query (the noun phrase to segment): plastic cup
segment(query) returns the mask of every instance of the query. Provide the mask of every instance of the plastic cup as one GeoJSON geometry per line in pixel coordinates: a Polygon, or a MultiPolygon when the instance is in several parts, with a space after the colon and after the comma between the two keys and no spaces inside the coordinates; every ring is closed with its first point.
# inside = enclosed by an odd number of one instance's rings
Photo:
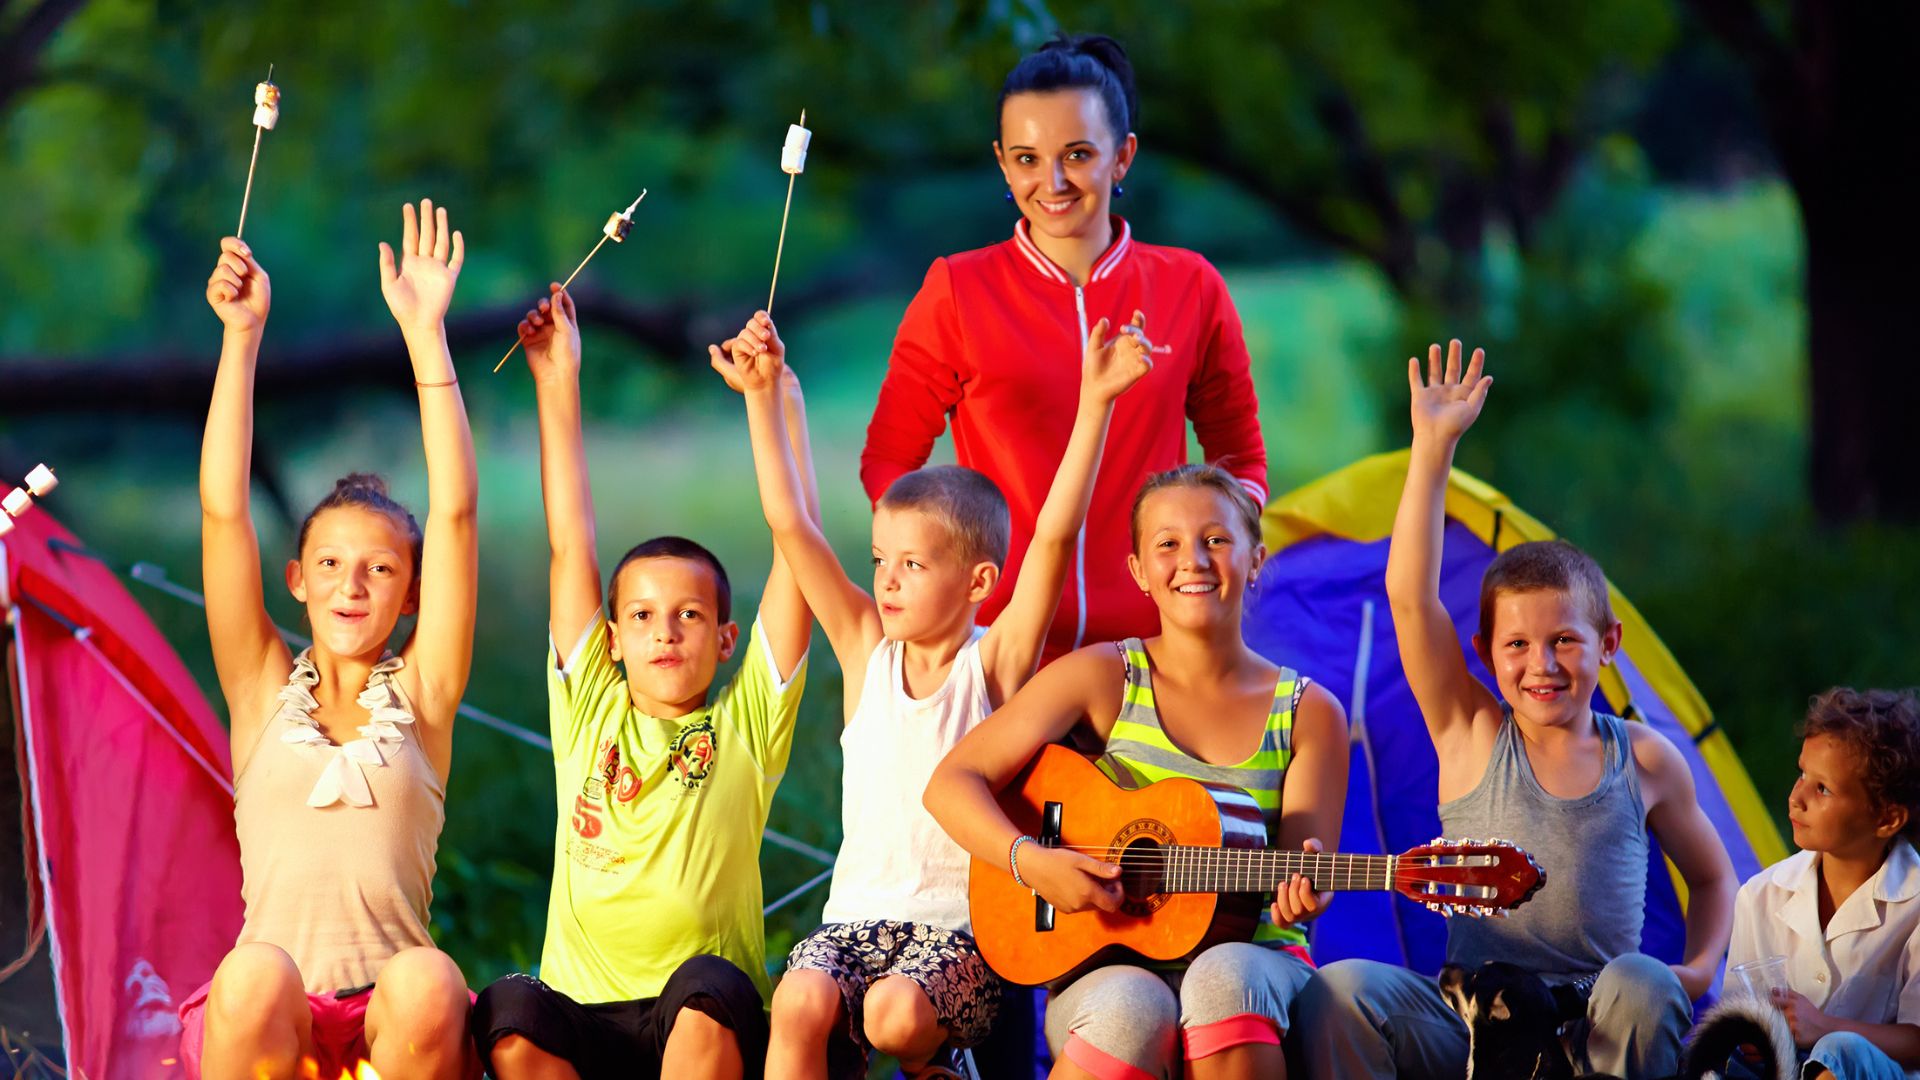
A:
{"type": "Polygon", "coordinates": [[[1740,963],[1729,968],[1727,982],[1729,990],[1764,1002],[1771,1001],[1773,989],[1784,990],[1788,988],[1787,977],[1787,957],[1780,955],[1740,963]]]}

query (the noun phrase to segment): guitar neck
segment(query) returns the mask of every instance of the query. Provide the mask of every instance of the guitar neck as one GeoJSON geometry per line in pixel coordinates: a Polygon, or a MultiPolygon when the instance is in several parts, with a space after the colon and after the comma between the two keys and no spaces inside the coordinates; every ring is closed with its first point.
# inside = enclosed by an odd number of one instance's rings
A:
{"type": "MultiPolygon", "coordinates": [[[[1317,891],[1381,891],[1393,889],[1393,860],[1392,856],[1210,847],[1169,846],[1154,849],[1154,868],[1164,875],[1161,891],[1173,893],[1212,893],[1271,892],[1298,873],[1305,876],[1317,891]]],[[[1131,853],[1121,861],[1124,868],[1136,856],[1131,853]]]]}

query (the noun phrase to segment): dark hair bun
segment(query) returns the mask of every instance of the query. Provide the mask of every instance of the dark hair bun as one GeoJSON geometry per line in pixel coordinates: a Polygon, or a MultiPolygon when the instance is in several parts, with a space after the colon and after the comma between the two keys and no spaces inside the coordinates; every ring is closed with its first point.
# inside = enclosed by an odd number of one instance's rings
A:
{"type": "Polygon", "coordinates": [[[1117,141],[1138,127],[1139,105],[1133,69],[1123,46],[1111,37],[1099,34],[1070,35],[1062,31],[1022,60],[1008,73],[999,98],[1001,108],[1010,94],[1082,88],[1095,90],[1105,102],[1117,141]]]}
{"type": "Polygon", "coordinates": [[[337,480],[334,490],[334,494],[370,495],[385,499],[391,498],[386,479],[379,474],[355,472],[337,480]]]}

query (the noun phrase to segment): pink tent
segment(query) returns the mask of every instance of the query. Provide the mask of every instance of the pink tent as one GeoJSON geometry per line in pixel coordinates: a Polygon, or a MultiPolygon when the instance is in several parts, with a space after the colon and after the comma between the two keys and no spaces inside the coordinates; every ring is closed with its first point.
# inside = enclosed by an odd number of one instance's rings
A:
{"type": "Polygon", "coordinates": [[[186,668],[109,568],[90,556],[41,508],[26,514],[0,542],[0,609],[6,617],[8,671],[22,799],[28,907],[43,923],[64,1055],[70,1075],[98,1080],[179,1077],[177,1004],[205,981],[238,934],[242,913],[239,860],[232,818],[231,767],[226,734],[186,668]]]}

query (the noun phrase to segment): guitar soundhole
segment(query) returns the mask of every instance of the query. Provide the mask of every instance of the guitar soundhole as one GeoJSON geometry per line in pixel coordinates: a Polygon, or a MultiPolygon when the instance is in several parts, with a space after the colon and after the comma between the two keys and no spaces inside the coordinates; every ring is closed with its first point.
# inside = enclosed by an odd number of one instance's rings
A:
{"type": "Polygon", "coordinates": [[[1123,913],[1136,917],[1146,917],[1165,905],[1169,898],[1166,888],[1166,860],[1161,848],[1173,840],[1171,831],[1161,822],[1141,818],[1131,823],[1114,838],[1113,847],[1120,852],[1121,882],[1124,894],[1123,913]]]}

